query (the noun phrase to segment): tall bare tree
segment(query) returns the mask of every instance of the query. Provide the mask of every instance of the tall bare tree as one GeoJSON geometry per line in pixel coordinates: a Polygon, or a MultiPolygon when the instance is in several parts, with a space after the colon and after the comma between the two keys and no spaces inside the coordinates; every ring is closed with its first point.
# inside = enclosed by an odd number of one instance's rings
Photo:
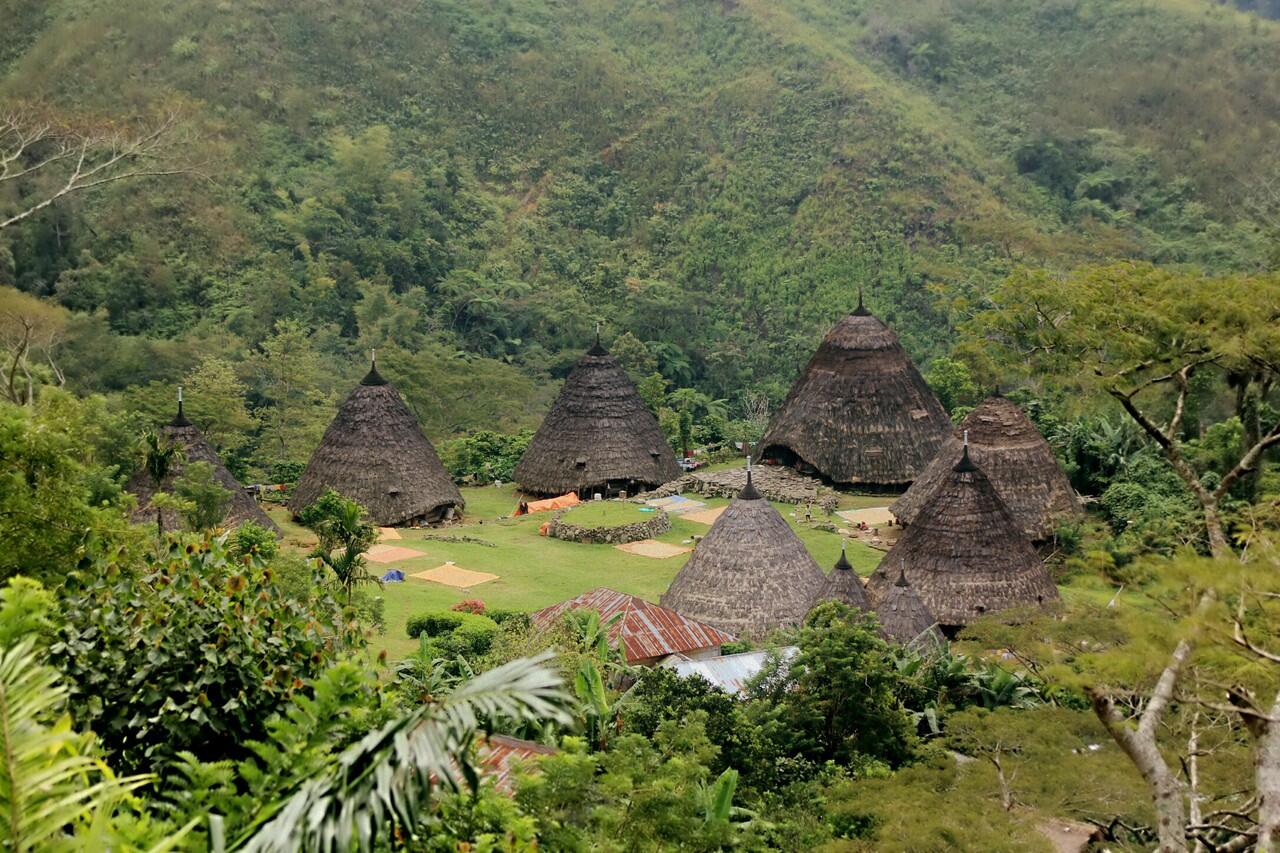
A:
{"type": "Polygon", "coordinates": [[[0,231],[17,223],[69,196],[93,190],[113,183],[150,176],[164,176],[190,173],[192,168],[181,164],[176,157],[181,148],[176,137],[181,118],[175,110],[133,127],[109,121],[70,122],[56,118],[48,111],[32,105],[0,105],[0,231]]]}

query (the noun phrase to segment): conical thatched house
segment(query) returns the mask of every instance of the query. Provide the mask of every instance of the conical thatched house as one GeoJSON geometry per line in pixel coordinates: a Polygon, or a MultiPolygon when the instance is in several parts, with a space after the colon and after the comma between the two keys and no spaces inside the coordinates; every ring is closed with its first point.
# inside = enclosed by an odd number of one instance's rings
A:
{"type": "MultiPolygon", "coordinates": [[[[177,413],[171,422],[161,429],[162,439],[180,448],[183,455],[183,461],[175,462],[158,490],[173,494],[175,482],[181,475],[187,462],[206,462],[212,466],[214,477],[221,486],[232,493],[223,525],[229,528],[247,521],[252,521],[273,531],[278,536],[282,535],[280,530],[226,468],[221,458],[205,438],[201,431],[186,417],[183,409],[182,392],[179,387],[177,413]]],[[[131,519],[136,523],[156,524],[156,510],[150,506],[150,501],[157,488],[146,469],[142,468],[132,476],[125,488],[138,498],[138,507],[131,519]]],[[[166,530],[181,530],[184,526],[181,516],[172,509],[161,510],[162,527],[166,530]]]]}
{"type": "Polygon", "coordinates": [[[515,469],[513,477],[523,491],[532,495],[558,495],[575,491],[585,499],[592,493],[612,495],[622,491],[632,494],[655,487],[678,477],[681,473],[672,450],[654,415],[647,407],[629,376],[597,341],[567,376],[560,392],[515,469]]]}
{"type": "Polygon", "coordinates": [[[827,577],[815,603],[819,603],[833,600],[864,611],[872,609],[861,579],[848,561],[843,542],[841,553],[832,571],[827,577]]]}
{"type": "Polygon", "coordinates": [[[914,648],[924,649],[940,647],[944,642],[944,638],[930,610],[906,578],[904,569],[900,566],[898,579],[887,588],[877,602],[875,609],[884,636],[891,641],[914,648]]]}
{"type": "Polygon", "coordinates": [[[394,387],[378,373],[376,363],[341,405],[297,483],[289,507],[296,516],[329,488],[365,506],[372,522],[383,527],[435,522],[451,518],[464,507],[464,500],[417,421],[394,387]]]}
{"type": "Polygon", "coordinates": [[[966,450],[948,478],[920,510],[915,523],[906,529],[869,580],[868,591],[873,602],[882,600],[895,580],[890,567],[905,566],[905,576],[941,626],[962,626],[984,615],[1012,607],[1041,605],[1058,599],[1058,591],[1030,540],[999,497],[987,476],[973,463],[966,450]]]}
{"type": "Polygon", "coordinates": [[[749,475],[746,486],[714,523],[661,598],[661,605],[740,637],[761,637],[775,629],[801,623],[825,585],[826,577],[783,518],[756,490],[749,475]]]}
{"type": "Polygon", "coordinates": [[[894,334],[864,307],[860,296],[858,308],[838,322],[825,337],[772,420],[760,445],[763,457],[805,471],[812,470],[831,481],[893,491],[905,489],[928,465],[951,429],[948,417],[894,334]]]}
{"type": "Polygon", "coordinates": [[[1028,535],[1036,542],[1051,538],[1058,523],[1080,516],[1081,510],[1077,497],[1048,444],[1019,406],[1004,397],[992,396],[983,401],[964,419],[960,428],[947,439],[939,453],[907,492],[891,505],[890,510],[905,526],[914,521],[927,499],[950,478],[953,461],[962,451],[962,436],[967,433],[971,459],[989,478],[997,493],[1028,535]]]}

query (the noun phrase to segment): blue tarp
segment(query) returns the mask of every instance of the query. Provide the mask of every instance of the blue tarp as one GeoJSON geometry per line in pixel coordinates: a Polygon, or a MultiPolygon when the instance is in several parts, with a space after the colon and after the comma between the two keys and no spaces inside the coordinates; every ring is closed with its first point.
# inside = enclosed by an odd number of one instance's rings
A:
{"type": "Polygon", "coordinates": [[[404,571],[397,569],[392,569],[384,574],[381,579],[384,582],[402,582],[405,578],[404,571]]]}

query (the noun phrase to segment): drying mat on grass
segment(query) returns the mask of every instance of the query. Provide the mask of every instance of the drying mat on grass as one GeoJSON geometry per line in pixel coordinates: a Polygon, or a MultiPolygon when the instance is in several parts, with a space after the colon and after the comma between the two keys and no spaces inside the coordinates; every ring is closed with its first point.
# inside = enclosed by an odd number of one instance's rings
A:
{"type": "Polygon", "coordinates": [[[870,526],[881,525],[887,525],[894,517],[887,506],[841,511],[835,514],[855,525],[863,521],[870,526]]]}
{"type": "Polygon", "coordinates": [[[687,498],[679,495],[662,498],[652,499],[645,502],[647,506],[663,510],[670,514],[683,514],[694,511],[701,510],[707,506],[704,502],[687,498]]]}
{"type": "Polygon", "coordinates": [[[462,569],[452,564],[444,564],[431,569],[411,574],[410,577],[430,581],[457,588],[468,588],[499,578],[496,574],[473,571],[462,569]]]}
{"type": "Polygon", "coordinates": [[[629,543],[616,545],[617,549],[634,555],[658,559],[664,559],[690,552],[691,548],[668,544],[651,539],[647,539],[629,543]]]}
{"type": "Polygon", "coordinates": [[[378,529],[380,541],[398,540],[402,538],[398,531],[394,528],[390,527],[379,527],[378,529]]]}
{"type": "Polygon", "coordinates": [[[380,563],[388,563],[418,558],[425,556],[423,552],[403,547],[389,545],[377,544],[371,547],[366,555],[369,560],[380,563]]]}
{"type": "Polygon", "coordinates": [[[680,517],[685,520],[701,524],[710,525],[714,523],[720,516],[725,511],[726,507],[716,507],[683,514],[680,517]]]}

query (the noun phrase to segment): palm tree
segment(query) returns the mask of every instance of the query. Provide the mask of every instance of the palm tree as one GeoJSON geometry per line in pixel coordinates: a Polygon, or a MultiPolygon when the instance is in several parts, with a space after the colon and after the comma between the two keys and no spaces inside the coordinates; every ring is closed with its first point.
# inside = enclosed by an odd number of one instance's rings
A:
{"type": "MultiPolygon", "coordinates": [[[[163,439],[155,431],[149,431],[143,435],[144,451],[144,466],[153,484],[154,492],[160,492],[162,484],[167,478],[176,464],[182,460],[182,451],[178,446],[163,439]]],[[[163,538],[163,507],[156,504],[157,532],[158,538],[163,538]]],[[[153,498],[153,505],[157,503],[153,498]]]]}
{"type": "Polygon", "coordinates": [[[413,828],[437,786],[454,791],[478,786],[478,775],[470,754],[477,730],[501,721],[507,725],[549,720],[565,724],[572,720],[566,709],[570,700],[557,675],[542,664],[552,655],[546,651],[538,657],[514,661],[464,682],[437,703],[425,705],[373,732],[343,752],[327,771],[302,783],[291,796],[266,808],[260,818],[229,848],[257,853],[282,853],[303,850],[313,853],[345,853],[355,848],[368,852],[395,826],[413,828]]]}
{"type": "MultiPolygon", "coordinates": [[[[61,718],[68,690],[55,670],[38,662],[33,640],[0,649],[0,847],[12,851],[64,849],[106,849],[109,845],[109,823],[115,807],[128,793],[155,780],[153,775],[141,775],[118,778],[87,747],[89,742],[61,718]]],[[[170,849],[191,826],[154,849],[170,849]]]]}

